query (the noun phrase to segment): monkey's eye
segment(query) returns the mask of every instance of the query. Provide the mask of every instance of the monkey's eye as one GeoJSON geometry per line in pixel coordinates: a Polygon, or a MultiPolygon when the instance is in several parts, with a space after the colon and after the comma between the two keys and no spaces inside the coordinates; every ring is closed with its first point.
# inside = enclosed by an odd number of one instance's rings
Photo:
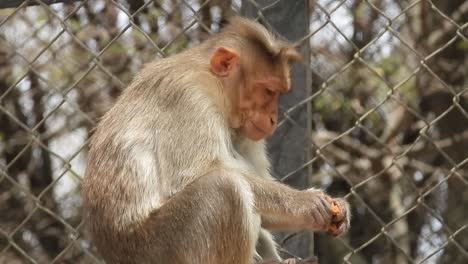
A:
{"type": "Polygon", "coordinates": [[[275,91],[272,90],[268,88],[265,89],[265,94],[268,96],[274,96],[276,94],[275,91]]]}

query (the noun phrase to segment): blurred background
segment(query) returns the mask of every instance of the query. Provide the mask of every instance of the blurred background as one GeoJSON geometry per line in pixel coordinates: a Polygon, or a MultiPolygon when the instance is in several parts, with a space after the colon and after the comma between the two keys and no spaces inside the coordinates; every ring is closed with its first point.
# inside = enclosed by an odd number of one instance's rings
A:
{"type": "Polygon", "coordinates": [[[333,238],[326,234],[305,232],[276,234],[283,254],[301,257],[317,255],[322,263],[468,263],[468,1],[462,0],[195,0],[83,0],[79,1],[49,0],[0,0],[0,263],[101,263],[100,258],[88,236],[81,215],[80,183],[85,169],[89,138],[98,119],[106,112],[142,65],[191,47],[219,30],[231,16],[238,14],[256,19],[278,35],[298,43],[306,63],[293,66],[293,92],[281,99],[281,120],[277,133],[269,141],[269,151],[274,168],[273,173],[280,180],[301,189],[313,186],[323,188],[334,195],[344,196],[352,204],[353,218],[350,232],[341,238],[333,238]]]}

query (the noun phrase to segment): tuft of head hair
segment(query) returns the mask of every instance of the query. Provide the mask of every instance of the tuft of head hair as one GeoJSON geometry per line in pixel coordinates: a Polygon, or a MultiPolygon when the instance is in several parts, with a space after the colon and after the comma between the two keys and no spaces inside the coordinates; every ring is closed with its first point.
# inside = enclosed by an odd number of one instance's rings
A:
{"type": "Polygon", "coordinates": [[[246,45],[259,47],[260,49],[265,51],[273,58],[289,61],[291,60],[302,61],[302,57],[295,49],[295,45],[288,42],[288,41],[281,39],[274,35],[259,23],[252,20],[237,16],[229,19],[229,23],[221,32],[222,35],[231,36],[235,38],[247,41],[246,45]]]}

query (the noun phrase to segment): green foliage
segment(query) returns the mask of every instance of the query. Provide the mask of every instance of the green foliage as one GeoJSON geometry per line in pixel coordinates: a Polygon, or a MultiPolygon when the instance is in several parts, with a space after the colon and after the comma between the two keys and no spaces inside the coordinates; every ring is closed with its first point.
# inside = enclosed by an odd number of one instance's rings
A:
{"type": "Polygon", "coordinates": [[[468,48],[468,41],[461,39],[457,41],[456,44],[457,49],[463,50],[467,50],[468,48]]]}
{"type": "Polygon", "coordinates": [[[163,15],[162,14],[162,13],[160,9],[154,8],[150,8],[152,9],[149,9],[148,15],[152,18],[156,20],[158,18],[163,15]]]}
{"type": "Polygon", "coordinates": [[[74,19],[70,19],[69,21],[69,25],[72,31],[72,32],[77,33],[75,32],[81,31],[79,30],[83,27],[82,26],[78,20],[74,19]]]}
{"type": "Polygon", "coordinates": [[[107,48],[106,53],[107,56],[111,56],[120,54],[125,53],[127,52],[127,48],[123,46],[123,44],[117,41],[115,41],[107,48]]]}
{"type": "Polygon", "coordinates": [[[166,52],[164,53],[169,56],[170,55],[178,53],[188,47],[189,43],[188,39],[184,36],[182,38],[182,36],[178,38],[162,51],[166,52]]]}

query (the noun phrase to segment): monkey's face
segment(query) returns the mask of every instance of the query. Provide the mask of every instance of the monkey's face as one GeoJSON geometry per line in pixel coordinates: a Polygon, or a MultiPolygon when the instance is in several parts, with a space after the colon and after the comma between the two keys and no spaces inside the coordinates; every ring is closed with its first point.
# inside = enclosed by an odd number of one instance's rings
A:
{"type": "Polygon", "coordinates": [[[282,92],[286,90],[282,85],[279,78],[269,77],[265,77],[261,78],[257,76],[249,81],[245,82],[245,87],[240,87],[239,92],[238,101],[233,102],[233,104],[237,104],[238,113],[232,113],[234,117],[236,116],[240,116],[241,120],[236,128],[244,136],[255,141],[262,139],[272,134],[276,128],[279,98],[282,92]]]}
{"type": "Polygon", "coordinates": [[[218,48],[211,59],[211,71],[222,79],[224,88],[231,106],[229,122],[230,127],[238,131],[244,136],[252,140],[257,141],[262,139],[272,134],[276,128],[279,98],[281,94],[286,93],[289,89],[289,67],[283,63],[277,63],[248,60],[244,58],[240,58],[236,51],[225,48],[218,48]]]}

